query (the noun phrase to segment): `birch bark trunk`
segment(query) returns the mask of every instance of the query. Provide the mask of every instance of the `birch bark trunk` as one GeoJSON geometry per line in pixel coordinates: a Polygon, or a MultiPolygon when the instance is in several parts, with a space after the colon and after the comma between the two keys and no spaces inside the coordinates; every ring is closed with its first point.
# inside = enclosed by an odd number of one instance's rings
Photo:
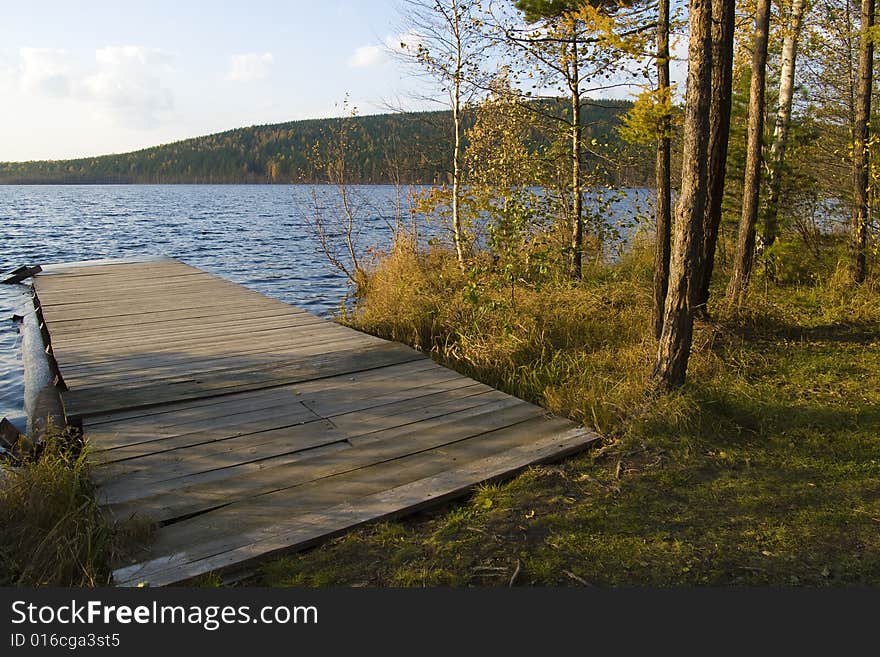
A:
{"type": "Polygon", "coordinates": [[[769,157],[770,167],[768,202],[765,220],[765,242],[768,247],[774,243],[778,235],[778,219],[784,161],[791,119],[797,53],[807,0],[793,0],[790,19],[782,46],[778,106],[774,127],[773,139],[769,157]]]}

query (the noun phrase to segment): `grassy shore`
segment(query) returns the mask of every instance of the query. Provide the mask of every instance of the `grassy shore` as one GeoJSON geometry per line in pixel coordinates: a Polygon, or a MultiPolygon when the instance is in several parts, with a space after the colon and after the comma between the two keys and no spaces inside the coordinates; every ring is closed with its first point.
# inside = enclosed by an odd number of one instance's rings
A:
{"type": "Polygon", "coordinates": [[[0,586],[100,586],[109,584],[112,564],[131,549],[146,540],[151,529],[147,524],[130,522],[115,526],[98,506],[89,474],[87,454],[80,433],[73,429],[47,431],[42,447],[25,455],[20,463],[0,465],[0,475],[3,479],[0,489],[0,586]]]}
{"type": "Polygon", "coordinates": [[[259,581],[269,585],[368,585],[373,586],[516,585],[831,585],[880,583],[880,302],[876,280],[854,289],[834,257],[815,262],[794,244],[779,249],[788,277],[770,284],[758,277],[745,307],[734,313],[716,303],[710,307],[713,320],[698,325],[687,387],[671,396],[655,393],[648,380],[656,345],[650,335],[650,257],[641,247],[612,266],[593,266],[580,285],[551,281],[512,289],[487,277],[461,275],[445,253],[417,254],[402,248],[382,260],[372,274],[365,298],[348,320],[361,330],[421,347],[447,366],[600,430],[602,447],[555,465],[532,468],[510,482],[481,488],[470,499],[397,522],[369,526],[308,552],[274,561],[264,567],[259,581]]]}
{"type": "MultiPolygon", "coordinates": [[[[270,585],[368,585],[372,586],[489,585],[831,585],[880,583],[880,283],[876,277],[857,289],[851,285],[831,247],[823,259],[812,258],[795,243],[777,248],[784,277],[771,283],[758,276],[745,306],[734,313],[717,302],[711,307],[712,321],[698,324],[687,386],[675,394],[659,394],[648,379],[656,347],[649,329],[651,270],[648,248],[638,247],[614,265],[591,265],[582,284],[546,279],[540,286],[519,284],[514,287],[488,274],[462,274],[446,252],[416,253],[403,247],[381,259],[371,274],[364,299],[345,320],[362,330],[422,348],[447,366],[595,428],[604,436],[600,448],[556,464],[532,468],[507,483],[482,487],[466,500],[395,522],[368,526],[310,551],[266,563],[254,582],[270,585]]],[[[99,585],[108,583],[111,563],[147,538],[149,526],[112,526],[97,506],[80,435],[67,430],[49,435],[45,448],[15,469],[5,468],[0,494],[0,585],[99,585]]]]}

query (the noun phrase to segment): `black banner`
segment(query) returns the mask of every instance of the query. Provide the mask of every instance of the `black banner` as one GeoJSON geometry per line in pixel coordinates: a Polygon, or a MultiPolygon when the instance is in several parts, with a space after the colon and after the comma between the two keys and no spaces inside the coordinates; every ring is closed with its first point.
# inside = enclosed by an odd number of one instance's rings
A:
{"type": "Polygon", "coordinates": [[[3,622],[0,655],[58,654],[153,655],[195,649],[201,654],[306,653],[314,651],[330,655],[353,650],[382,654],[473,654],[484,651],[539,655],[564,649],[583,653],[611,649],[626,655],[638,649],[687,648],[705,655],[735,651],[763,654],[773,651],[788,654],[799,646],[839,654],[858,647],[876,652],[876,621],[880,590],[742,590],[454,589],[338,589],[170,588],[164,589],[0,589],[3,622]]]}

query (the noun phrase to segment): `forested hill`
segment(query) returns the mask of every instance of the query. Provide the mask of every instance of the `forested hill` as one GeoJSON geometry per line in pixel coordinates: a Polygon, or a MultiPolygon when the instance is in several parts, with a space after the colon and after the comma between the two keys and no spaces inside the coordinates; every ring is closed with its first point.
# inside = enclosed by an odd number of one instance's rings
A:
{"type": "MultiPolygon", "coordinates": [[[[321,167],[315,164],[314,149],[325,146],[339,119],[317,119],[241,128],[128,153],[67,160],[0,163],[0,184],[79,183],[259,183],[324,182],[326,178],[321,167]]],[[[448,111],[359,116],[353,119],[346,156],[347,179],[353,183],[421,182],[444,180],[451,167],[449,149],[452,117],[448,111]]],[[[615,128],[630,102],[609,100],[591,104],[583,109],[585,138],[618,142],[615,128]]]]}

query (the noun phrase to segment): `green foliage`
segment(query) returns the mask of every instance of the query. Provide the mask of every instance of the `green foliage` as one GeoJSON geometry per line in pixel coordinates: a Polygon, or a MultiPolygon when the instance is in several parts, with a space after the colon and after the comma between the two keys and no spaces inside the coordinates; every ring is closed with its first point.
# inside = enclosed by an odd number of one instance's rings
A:
{"type": "Polygon", "coordinates": [[[565,15],[577,12],[588,6],[600,8],[602,7],[615,8],[619,6],[619,2],[615,0],[516,0],[515,7],[522,12],[527,21],[534,22],[544,19],[552,19],[561,17],[565,15]]]}
{"type": "Polygon", "coordinates": [[[559,17],[566,13],[576,11],[581,5],[586,4],[586,0],[516,0],[515,4],[516,8],[523,12],[527,21],[534,22],[542,19],[559,17]]]}
{"type": "Polygon", "coordinates": [[[681,114],[673,105],[671,88],[655,89],[646,89],[641,92],[630,109],[624,116],[618,131],[621,137],[626,141],[633,144],[650,145],[656,144],[658,140],[665,137],[672,138],[679,127],[675,119],[680,118],[681,114]],[[666,118],[670,119],[667,127],[666,118]]]}
{"type": "Polygon", "coordinates": [[[552,267],[553,254],[559,254],[561,245],[548,238],[547,230],[553,226],[552,218],[564,215],[562,199],[554,185],[559,163],[566,160],[547,157],[556,144],[548,143],[546,120],[527,106],[520,102],[504,80],[498,80],[491,96],[478,106],[473,126],[467,133],[468,146],[465,157],[468,173],[468,186],[464,204],[466,214],[485,227],[486,258],[475,263],[475,272],[492,271],[509,291],[511,303],[515,304],[516,288],[519,284],[532,285],[540,283],[552,267]]]}
{"type": "MultiPolygon", "coordinates": [[[[71,160],[0,163],[0,183],[12,184],[23,183],[321,183],[327,182],[326,172],[312,157],[314,144],[323,144],[329,128],[337,119],[317,119],[237,129],[129,153],[71,160]]],[[[355,128],[347,157],[347,182],[351,184],[368,183],[434,183],[445,181],[452,165],[447,141],[451,128],[451,112],[429,112],[359,116],[354,119],[355,128]]],[[[631,105],[627,101],[608,100],[584,110],[584,121],[587,135],[613,138],[619,115],[631,105]]],[[[471,127],[470,119],[465,114],[465,127],[471,127]]]]}

